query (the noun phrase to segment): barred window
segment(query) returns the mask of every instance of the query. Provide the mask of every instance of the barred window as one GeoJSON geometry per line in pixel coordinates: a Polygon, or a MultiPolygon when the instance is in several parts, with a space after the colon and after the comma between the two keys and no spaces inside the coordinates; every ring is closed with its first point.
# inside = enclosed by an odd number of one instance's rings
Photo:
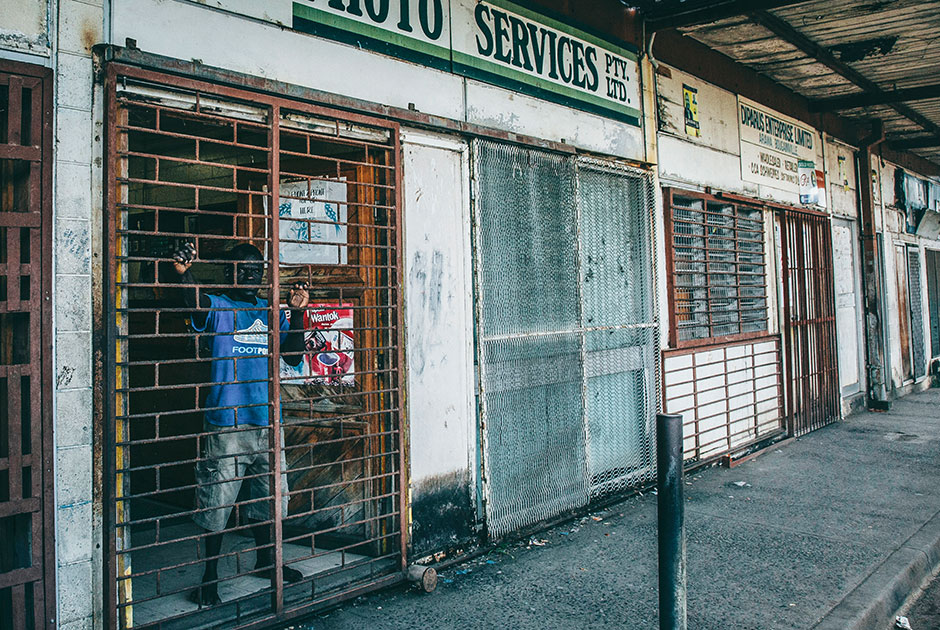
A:
{"type": "Polygon", "coordinates": [[[669,274],[671,280],[670,301],[670,343],[673,347],[732,340],[766,332],[768,328],[768,307],[766,289],[766,263],[764,249],[764,222],[761,208],[708,195],[667,189],[665,193],[665,204],[669,274]]]}

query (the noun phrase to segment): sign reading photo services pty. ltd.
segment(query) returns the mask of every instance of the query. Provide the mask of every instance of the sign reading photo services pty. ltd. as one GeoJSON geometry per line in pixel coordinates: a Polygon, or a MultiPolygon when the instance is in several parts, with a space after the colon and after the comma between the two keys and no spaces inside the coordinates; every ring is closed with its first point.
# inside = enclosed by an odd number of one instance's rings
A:
{"type": "MultiPolygon", "coordinates": [[[[815,130],[793,119],[739,96],[738,101],[738,118],[740,138],[741,174],[744,181],[762,185],[788,192],[801,194],[800,170],[822,168],[817,162],[817,150],[819,146],[819,136],[815,130]]],[[[815,196],[812,201],[807,199],[801,203],[817,203],[815,196]]]]}
{"type": "Polygon", "coordinates": [[[640,126],[640,93],[637,57],[633,51],[540,13],[504,0],[305,0],[293,3],[293,29],[333,39],[501,86],[541,98],[621,120],[636,126],[640,126]]]}

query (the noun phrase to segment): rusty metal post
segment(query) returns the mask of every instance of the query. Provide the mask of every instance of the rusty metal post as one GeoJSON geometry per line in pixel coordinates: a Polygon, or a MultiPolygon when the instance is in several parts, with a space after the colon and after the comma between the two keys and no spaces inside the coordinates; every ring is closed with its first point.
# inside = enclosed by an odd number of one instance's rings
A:
{"type": "Polygon", "coordinates": [[[687,630],[687,611],[686,556],[684,522],[684,509],[682,483],[683,468],[682,449],[682,416],[678,414],[657,414],[658,529],[659,573],[659,606],[660,630],[687,630]]]}
{"type": "Polygon", "coordinates": [[[861,225],[862,266],[864,290],[864,301],[867,368],[867,403],[869,407],[886,409],[889,404],[887,397],[888,381],[887,358],[884,337],[884,323],[882,267],[876,233],[873,183],[870,175],[872,148],[883,142],[885,136],[882,122],[876,119],[873,123],[871,135],[862,140],[856,153],[856,174],[858,191],[859,217],[861,225]]]}

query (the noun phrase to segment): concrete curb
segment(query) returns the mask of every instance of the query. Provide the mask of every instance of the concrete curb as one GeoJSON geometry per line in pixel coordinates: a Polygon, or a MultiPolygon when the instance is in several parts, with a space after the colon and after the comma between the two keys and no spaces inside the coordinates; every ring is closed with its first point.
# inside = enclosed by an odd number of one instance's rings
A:
{"type": "Polygon", "coordinates": [[[940,564],[940,512],[938,512],[880,564],[857,586],[850,592],[814,626],[812,630],[881,630],[888,627],[894,616],[911,593],[918,589],[940,564]]]}

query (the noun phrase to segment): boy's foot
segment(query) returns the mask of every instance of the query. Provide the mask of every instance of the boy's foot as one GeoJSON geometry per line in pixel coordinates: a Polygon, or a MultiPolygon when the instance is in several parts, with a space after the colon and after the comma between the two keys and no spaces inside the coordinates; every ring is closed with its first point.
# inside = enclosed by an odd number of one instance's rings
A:
{"type": "MultiPolygon", "coordinates": [[[[282,566],[282,578],[285,583],[296,583],[301,581],[304,576],[300,571],[287,566],[282,566]]],[[[254,575],[261,578],[268,579],[273,582],[274,578],[273,572],[270,567],[266,568],[258,568],[257,565],[254,575]]]]}
{"type": "Polygon", "coordinates": [[[189,596],[189,600],[201,607],[206,606],[213,606],[221,603],[218,593],[217,583],[204,584],[190,592],[189,596]]]}

